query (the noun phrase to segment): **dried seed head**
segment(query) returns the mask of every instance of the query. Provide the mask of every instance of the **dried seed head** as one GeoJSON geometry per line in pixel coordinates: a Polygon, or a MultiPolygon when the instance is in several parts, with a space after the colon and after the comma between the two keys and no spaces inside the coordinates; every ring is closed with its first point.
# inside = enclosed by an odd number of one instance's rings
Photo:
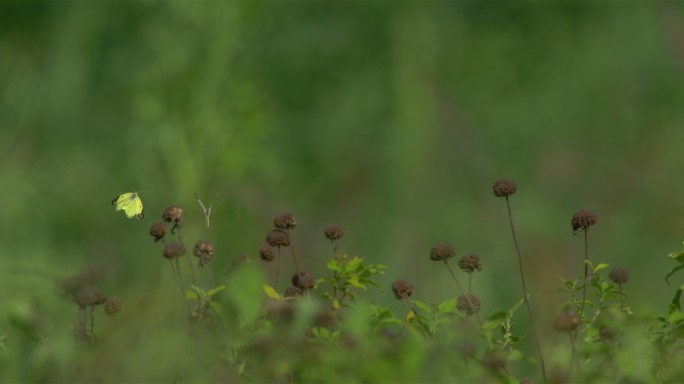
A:
{"type": "Polygon", "coordinates": [[[481,271],[483,267],[479,256],[471,253],[472,254],[467,254],[460,258],[458,262],[458,265],[461,270],[468,273],[472,273],[475,271],[481,271]]]}
{"type": "Polygon", "coordinates": [[[558,314],[554,320],[553,328],[559,332],[573,332],[579,327],[580,323],[580,319],[579,315],[571,311],[566,311],[558,314]]]}
{"type": "Polygon", "coordinates": [[[324,309],[318,312],[314,318],[314,325],[317,327],[323,327],[332,330],[336,324],[336,320],[335,315],[330,309],[324,309]]]}
{"type": "Polygon", "coordinates": [[[163,252],[163,257],[167,259],[173,259],[178,258],[185,255],[186,251],[185,247],[181,243],[177,242],[172,242],[165,245],[163,252]]]}
{"type": "Polygon", "coordinates": [[[613,267],[609,274],[609,277],[611,281],[617,284],[622,284],[626,283],[629,279],[629,274],[627,270],[625,268],[621,267],[613,267]]]}
{"type": "Polygon", "coordinates": [[[593,212],[583,209],[579,209],[573,216],[571,221],[572,225],[573,231],[576,231],[580,229],[587,230],[591,226],[597,223],[597,215],[593,212]]]}
{"type": "Polygon", "coordinates": [[[124,306],[122,301],[120,299],[112,297],[112,298],[107,299],[106,303],[105,304],[105,310],[106,314],[111,315],[109,316],[114,315],[122,310],[124,306]]]}
{"type": "Polygon", "coordinates": [[[470,316],[479,312],[481,308],[481,304],[480,300],[476,295],[472,294],[466,294],[460,295],[457,299],[457,303],[456,308],[470,316]]]}
{"type": "Polygon", "coordinates": [[[168,228],[167,224],[161,221],[157,222],[156,222],[151,226],[150,230],[150,234],[154,239],[155,243],[156,242],[162,239],[166,233],[168,229],[168,228]]]}
{"type": "Polygon", "coordinates": [[[331,224],[326,227],[326,228],[324,232],[326,238],[332,241],[339,240],[344,236],[344,229],[340,226],[336,224],[331,224]]]}
{"type": "Polygon", "coordinates": [[[267,262],[273,261],[275,257],[273,251],[272,247],[268,244],[263,244],[265,245],[262,245],[259,251],[259,252],[261,259],[267,262]]]}
{"type": "Polygon", "coordinates": [[[106,296],[103,292],[98,289],[93,288],[93,290],[96,296],[96,300],[94,304],[95,305],[99,305],[103,304],[107,301],[107,297],[106,296]]]}
{"type": "Polygon", "coordinates": [[[495,352],[488,352],[483,358],[481,363],[486,369],[492,373],[497,373],[504,370],[506,366],[506,361],[502,358],[495,352]]]}
{"type": "Polygon", "coordinates": [[[279,229],[283,229],[287,230],[296,228],[297,222],[292,213],[282,213],[275,217],[273,222],[275,227],[279,229]]]}
{"type": "Polygon", "coordinates": [[[288,246],[290,245],[290,239],[288,234],[286,231],[279,229],[274,229],[268,234],[266,238],[266,242],[271,246],[275,247],[288,246]]]}
{"type": "Polygon", "coordinates": [[[193,254],[200,259],[200,264],[199,262],[200,267],[209,264],[213,258],[215,253],[215,248],[210,242],[206,241],[200,240],[195,245],[193,249],[193,254]]]}
{"type": "Polygon", "coordinates": [[[600,327],[599,331],[599,335],[602,341],[609,343],[615,341],[616,337],[616,336],[615,332],[611,328],[604,325],[600,327]]]}
{"type": "Polygon", "coordinates": [[[400,299],[408,298],[412,295],[414,291],[414,287],[409,283],[403,280],[399,280],[392,284],[392,290],[397,300],[402,300],[400,299]]]}
{"type": "Polygon", "coordinates": [[[300,288],[303,290],[313,289],[316,284],[316,279],[311,273],[302,271],[292,276],[292,285],[300,288]]]}
{"type": "Polygon", "coordinates": [[[505,197],[509,196],[513,194],[517,191],[517,184],[512,179],[506,178],[501,178],[496,180],[493,186],[493,191],[495,196],[500,197],[505,197]]]}
{"type": "Polygon", "coordinates": [[[285,291],[283,296],[286,298],[296,298],[302,295],[303,291],[302,289],[296,286],[289,286],[285,291]]]}
{"type": "Polygon", "coordinates": [[[456,255],[456,251],[454,247],[448,244],[441,243],[436,245],[431,249],[430,256],[430,260],[437,261],[446,260],[455,256],[456,255]]]}
{"type": "Polygon", "coordinates": [[[174,226],[171,231],[171,233],[174,233],[175,229],[181,227],[183,223],[184,219],[183,214],[183,210],[181,206],[176,204],[177,205],[172,205],[168,207],[163,211],[162,216],[162,220],[165,222],[173,222],[174,226]]]}
{"type": "Polygon", "coordinates": [[[94,306],[98,301],[98,294],[96,290],[91,288],[82,288],[77,292],[75,294],[73,298],[76,303],[81,307],[90,306],[94,306]]]}

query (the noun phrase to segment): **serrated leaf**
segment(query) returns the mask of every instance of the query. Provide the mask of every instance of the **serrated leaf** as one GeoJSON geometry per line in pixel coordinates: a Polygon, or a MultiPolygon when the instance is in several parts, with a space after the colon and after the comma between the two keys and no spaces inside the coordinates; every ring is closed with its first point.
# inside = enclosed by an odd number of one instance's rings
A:
{"type": "Polygon", "coordinates": [[[326,264],[328,269],[340,272],[342,272],[342,269],[337,261],[333,259],[331,259],[326,264]]]}
{"type": "Polygon", "coordinates": [[[278,300],[282,300],[282,297],[274,288],[267,284],[263,284],[263,289],[267,296],[274,299],[278,300]]]}

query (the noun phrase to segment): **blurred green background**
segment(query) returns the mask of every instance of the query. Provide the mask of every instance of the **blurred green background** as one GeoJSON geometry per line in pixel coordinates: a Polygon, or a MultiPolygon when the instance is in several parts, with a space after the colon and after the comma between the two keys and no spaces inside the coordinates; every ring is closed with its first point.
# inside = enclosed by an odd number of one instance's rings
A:
{"type": "MultiPolygon", "coordinates": [[[[58,334],[69,334],[73,317],[71,304],[59,297],[55,282],[95,265],[107,270],[102,289],[135,304],[143,292],[176,294],[168,265],[147,232],[166,206],[179,202],[186,210],[185,240],[190,244],[201,238],[215,242],[218,251],[212,268],[217,279],[229,268],[232,256],[242,251],[255,259],[276,213],[292,211],[300,222],[292,237],[302,265],[321,276],[332,247],[322,235],[326,224],[338,223],[347,230],[341,250],[388,266],[384,287],[401,278],[416,285],[415,299],[436,303],[458,294],[447,271],[427,258],[434,243],[452,242],[460,254],[476,252],[486,267],[476,277],[473,290],[483,298],[483,313],[510,306],[521,297],[515,255],[503,201],[490,192],[495,179],[505,176],[517,180],[519,190],[511,199],[531,291],[539,293],[559,285],[558,276],[573,278],[582,273],[582,236],[573,236],[569,219],[582,207],[597,212],[600,222],[589,231],[591,259],[626,266],[631,273],[628,302],[637,310],[664,312],[671,295],[663,277],[669,267],[665,254],[678,248],[683,231],[684,157],[684,17],[680,4],[669,2],[246,2],[25,2],[0,2],[0,271],[0,301],[4,308],[31,302],[58,334]],[[111,199],[133,188],[142,191],[146,220],[129,220],[110,206],[111,199]],[[208,201],[218,192],[209,230],[193,193],[208,201]]],[[[536,311],[550,319],[562,297],[535,298],[536,311]]],[[[375,299],[398,308],[390,293],[375,299]]],[[[0,322],[0,334],[10,332],[6,316],[0,322]]],[[[264,274],[271,282],[274,269],[265,265],[264,274]]]]}

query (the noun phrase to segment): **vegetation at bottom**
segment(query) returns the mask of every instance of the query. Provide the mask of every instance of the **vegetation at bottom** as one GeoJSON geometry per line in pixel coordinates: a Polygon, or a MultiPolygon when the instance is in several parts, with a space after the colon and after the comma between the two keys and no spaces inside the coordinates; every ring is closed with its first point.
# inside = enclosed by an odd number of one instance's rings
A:
{"type": "MultiPolygon", "coordinates": [[[[585,271],[582,275],[560,277],[557,288],[546,292],[528,292],[526,282],[525,253],[516,238],[513,201],[518,185],[505,177],[494,182],[493,195],[502,199],[501,220],[510,231],[511,256],[517,258],[520,285],[507,288],[520,291],[520,299],[506,308],[494,309],[482,302],[471,286],[479,274],[486,273],[487,258],[472,253],[460,255],[448,240],[425,249],[424,264],[431,263],[453,278],[453,296],[442,302],[425,302],[411,297],[422,288],[399,278],[389,287],[380,287],[377,277],[393,273],[392,267],[374,263],[372,255],[362,257],[343,247],[345,228],[334,223],[321,231],[321,240],[330,242],[326,276],[315,276],[307,270],[308,259],[297,253],[294,234],[299,224],[292,212],[277,215],[255,259],[243,254],[234,255],[230,270],[219,277],[212,269],[212,260],[223,256],[210,240],[185,238],[184,207],[171,204],[148,230],[158,249],[160,265],[169,270],[173,284],[160,293],[130,292],[122,299],[98,289],[106,271],[94,268],[63,279],[58,287],[73,315],[73,331],[67,335],[27,301],[17,301],[10,309],[9,328],[0,330],[0,382],[284,382],[545,382],[556,383],[583,382],[680,382],[684,376],[684,313],[681,307],[684,284],[675,284],[684,269],[684,246],[668,255],[673,267],[662,275],[674,292],[669,306],[653,313],[629,306],[629,273],[624,267],[608,265],[592,257],[590,243],[591,228],[599,223],[597,213],[580,208],[569,221],[575,236],[568,240],[582,242],[584,252],[576,258],[585,271]],[[538,336],[540,323],[533,313],[554,312],[553,325],[559,336],[553,343],[538,336]],[[558,308],[533,308],[541,295],[563,295],[564,301],[558,308]],[[401,301],[401,311],[390,309],[389,300],[401,301]],[[371,295],[373,290],[392,294],[371,295]]],[[[198,199],[209,228],[211,211],[198,199]]]]}

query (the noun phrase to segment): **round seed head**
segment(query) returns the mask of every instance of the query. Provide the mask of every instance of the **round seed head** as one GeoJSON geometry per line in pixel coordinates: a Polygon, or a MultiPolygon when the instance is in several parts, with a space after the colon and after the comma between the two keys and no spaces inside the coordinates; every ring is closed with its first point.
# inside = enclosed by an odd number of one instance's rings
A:
{"type": "Polygon", "coordinates": [[[414,291],[414,287],[409,283],[403,280],[399,280],[392,284],[392,290],[397,300],[402,300],[400,299],[408,298],[412,295],[414,291]]]}
{"type": "Polygon", "coordinates": [[[96,298],[94,305],[99,305],[103,304],[107,301],[107,297],[106,296],[103,292],[98,289],[93,288],[96,298]]]}
{"type": "Polygon", "coordinates": [[[331,224],[326,227],[326,228],[324,232],[326,238],[332,241],[338,240],[342,238],[344,235],[344,229],[340,226],[336,224],[331,224]]]}
{"type": "Polygon", "coordinates": [[[629,279],[629,274],[627,270],[625,268],[621,267],[613,267],[609,274],[609,277],[611,281],[617,284],[622,284],[626,283],[629,279]]]}
{"type": "Polygon", "coordinates": [[[280,214],[274,218],[274,226],[279,229],[287,230],[296,228],[297,222],[293,214],[288,212],[289,213],[284,213],[280,214]]]}
{"type": "Polygon", "coordinates": [[[500,197],[505,197],[509,196],[513,194],[517,191],[517,184],[512,179],[506,178],[501,178],[496,180],[493,186],[493,192],[495,196],[500,197]]]}
{"type": "Polygon", "coordinates": [[[259,251],[259,252],[261,259],[267,262],[273,261],[275,257],[272,247],[268,244],[263,244],[265,245],[262,245],[259,251]]]}
{"type": "Polygon", "coordinates": [[[458,265],[461,270],[468,273],[472,273],[475,271],[481,271],[483,267],[479,256],[471,253],[472,254],[467,254],[460,258],[458,262],[458,265]]]}
{"type": "Polygon", "coordinates": [[[200,268],[208,264],[213,258],[215,254],[215,249],[212,243],[207,241],[199,240],[195,245],[193,249],[193,255],[200,259],[200,264],[199,262],[200,268]]]}
{"type": "Polygon", "coordinates": [[[448,244],[441,243],[436,245],[431,249],[430,256],[430,260],[437,261],[446,260],[455,256],[456,255],[456,251],[454,247],[448,244]]]}
{"type": "Polygon", "coordinates": [[[295,298],[299,297],[303,294],[303,290],[300,288],[296,286],[289,286],[285,291],[283,296],[287,298],[295,298]]]}
{"type": "Polygon", "coordinates": [[[112,297],[114,298],[108,298],[105,304],[105,311],[107,315],[114,315],[122,310],[124,306],[122,301],[120,299],[112,297]]]}
{"type": "Polygon", "coordinates": [[[456,308],[465,313],[469,316],[475,314],[479,312],[481,308],[481,303],[479,298],[473,294],[466,294],[460,295],[457,299],[457,303],[456,308]]]}
{"type": "Polygon", "coordinates": [[[177,242],[172,242],[165,245],[163,252],[163,257],[167,259],[173,259],[178,258],[185,255],[186,251],[185,247],[181,243],[177,242]]]}
{"type": "Polygon", "coordinates": [[[286,231],[279,229],[274,229],[266,236],[266,241],[269,245],[273,247],[284,247],[290,245],[290,239],[288,234],[286,231]]]}
{"type": "Polygon", "coordinates": [[[313,289],[316,284],[316,279],[311,273],[302,271],[296,274],[292,278],[292,285],[302,289],[303,290],[313,289]]]}
{"type": "Polygon", "coordinates": [[[156,222],[151,226],[150,230],[150,234],[154,239],[155,242],[162,240],[168,229],[168,227],[166,223],[161,221],[160,222],[156,222]]]}
{"type": "Polygon", "coordinates": [[[82,307],[89,306],[94,306],[98,301],[98,295],[95,289],[85,287],[80,289],[74,296],[74,300],[78,305],[82,307]]]}
{"type": "Polygon", "coordinates": [[[162,220],[165,222],[173,222],[174,226],[171,231],[171,233],[174,233],[175,229],[181,227],[183,223],[184,219],[183,214],[183,210],[181,206],[176,204],[177,205],[172,205],[168,207],[163,211],[162,216],[162,220]]]}
{"type": "Polygon", "coordinates": [[[573,332],[579,327],[580,323],[580,319],[579,315],[571,311],[566,311],[558,314],[554,320],[554,329],[559,332],[573,332]]]}
{"type": "Polygon", "coordinates": [[[572,225],[573,231],[576,231],[580,229],[587,230],[591,226],[597,223],[597,215],[593,212],[583,209],[579,209],[573,216],[571,221],[572,225]]]}

